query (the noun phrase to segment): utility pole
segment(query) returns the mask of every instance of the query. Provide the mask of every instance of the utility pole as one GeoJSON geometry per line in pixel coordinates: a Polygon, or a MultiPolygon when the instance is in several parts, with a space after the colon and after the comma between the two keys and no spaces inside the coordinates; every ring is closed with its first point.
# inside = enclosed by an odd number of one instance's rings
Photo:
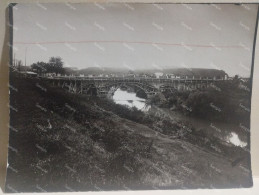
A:
{"type": "Polygon", "coordinates": [[[15,53],[13,53],[14,57],[13,55],[13,63],[12,64],[14,68],[15,66],[15,53]]]}
{"type": "Polygon", "coordinates": [[[26,70],[26,63],[27,51],[27,46],[25,49],[25,72],[26,70]]]}

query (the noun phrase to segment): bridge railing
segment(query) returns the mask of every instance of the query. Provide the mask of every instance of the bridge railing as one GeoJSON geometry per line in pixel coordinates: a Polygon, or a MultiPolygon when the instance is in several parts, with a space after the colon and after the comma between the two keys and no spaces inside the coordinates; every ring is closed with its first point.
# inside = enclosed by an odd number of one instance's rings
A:
{"type": "Polygon", "coordinates": [[[162,78],[148,78],[136,77],[132,78],[122,77],[87,77],[69,76],[64,76],[46,77],[42,77],[42,76],[39,78],[58,80],[72,80],[91,81],[125,81],[142,82],[142,81],[149,82],[165,82],[184,81],[189,82],[196,81],[225,81],[225,79],[220,79],[202,78],[162,78]]]}

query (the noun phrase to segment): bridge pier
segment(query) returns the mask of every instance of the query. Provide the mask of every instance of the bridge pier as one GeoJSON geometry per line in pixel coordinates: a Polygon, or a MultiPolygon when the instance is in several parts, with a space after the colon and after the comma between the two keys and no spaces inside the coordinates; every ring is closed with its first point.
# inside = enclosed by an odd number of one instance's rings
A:
{"type": "Polygon", "coordinates": [[[83,90],[82,81],[80,81],[80,94],[83,94],[83,90]]]}
{"type": "MultiPolygon", "coordinates": [[[[77,88],[76,81],[72,89],[74,93],[77,93],[77,88]]],[[[72,85],[73,85],[73,84],[72,83],[72,85]]]]}

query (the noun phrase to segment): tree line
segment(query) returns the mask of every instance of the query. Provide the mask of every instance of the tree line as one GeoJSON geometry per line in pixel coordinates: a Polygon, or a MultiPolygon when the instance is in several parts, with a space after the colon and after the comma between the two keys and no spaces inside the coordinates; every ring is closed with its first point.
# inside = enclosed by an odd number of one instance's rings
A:
{"type": "Polygon", "coordinates": [[[55,73],[56,75],[59,74],[64,74],[65,71],[63,67],[64,64],[61,58],[62,57],[51,57],[48,62],[42,62],[33,63],[31,66],[32,71],[36,72],[38,75],[42,75],[48,73],[55,73]]]}

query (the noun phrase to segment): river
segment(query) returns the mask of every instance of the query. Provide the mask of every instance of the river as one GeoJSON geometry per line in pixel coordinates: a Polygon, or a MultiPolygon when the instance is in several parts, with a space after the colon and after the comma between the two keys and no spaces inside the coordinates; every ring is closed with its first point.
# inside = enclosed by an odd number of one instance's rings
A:
{"type": "Polygon", "coordinates": [[[139,110],[146,112],[151,112],[165,116],[177,121],[182,121],[188,123],[196,129],[206,129],[207,131],[211,131],[213,135],[233,145],[240,147],[244,147],[247,145],[246,141],[247,139],[246,132],[242,132],[242,130],[239,125],[221,122],[213,122],[208,120],[197,118],[186,116],[178,111],[172,111],[167,108],[160,108],[156,106],[151,106],[146,104],[146,99],[137,97],[135,92],[130,92],[126,90],[123,90],[119,87],[114,93],[112,97],[113,101],[118,104],[126,106],[131,108],[135,107],[139,110]]]}
{"type": "Polygon", "coordinates": [[[115,103],[127,106],[131,108],[134,107],[136,107],[138,110],[147,111],[149,110],[150,106],[146,105],[146,99],[142,98],[136,96],[136,93],[132,92],[129,92],[125,90],[118,88],[114,93],[112,98],[115,103]]]}

